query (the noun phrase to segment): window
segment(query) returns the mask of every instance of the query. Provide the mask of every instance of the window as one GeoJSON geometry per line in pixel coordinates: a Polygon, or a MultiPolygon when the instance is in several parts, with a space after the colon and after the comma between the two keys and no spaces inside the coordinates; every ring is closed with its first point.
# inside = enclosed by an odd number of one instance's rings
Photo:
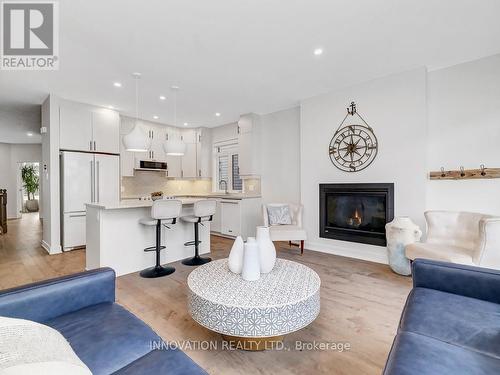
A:
{"type": "Polygon", "coordinates": [[[237,146],[233,144],[226,145],[215,147],[216,168],[215,185],[217,191],[224,191],[226,188],[223,181],[227,184],[227,191],[242,191],[242,181],[239,175],[238,156],[238,150],[237,146]]]}

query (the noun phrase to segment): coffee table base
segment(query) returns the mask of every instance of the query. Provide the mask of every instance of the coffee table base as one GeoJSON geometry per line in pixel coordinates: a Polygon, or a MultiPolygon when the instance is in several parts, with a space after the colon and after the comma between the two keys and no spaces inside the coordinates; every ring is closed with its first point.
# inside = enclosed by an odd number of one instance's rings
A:
{"type": "Polygon", "coordinates": [[[222,338],[229,343],[232,348],[249,351],[262,351],[271,349],[275,348],[277,344],[281,343],[283,341],[284,335],[278,336],[258,338],[246,337],[242,337],[226,335],[222,334],[222,338]]]}

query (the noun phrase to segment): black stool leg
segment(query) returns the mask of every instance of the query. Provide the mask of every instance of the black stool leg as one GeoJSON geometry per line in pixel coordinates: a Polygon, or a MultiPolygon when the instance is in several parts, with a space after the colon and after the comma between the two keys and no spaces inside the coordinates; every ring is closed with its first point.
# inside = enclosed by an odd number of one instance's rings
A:
{"type": "Polygon", "coordinates": [[[175,268],[170,266],[161,266],[160,261],[160,251],[162,250],[161,241],[161,220],[158,220],[156,226],[156,265],[153,267],[144,270],[140,272],[140,276],[144,278],[155,278],[165,276],[171,274],[175,272],[175,268]]]}
{"type": "Polygon", "coordinates": [[[194,229],[195,239],[194,243],[195,247],[195,255],[193,258],[189,258],[182,261],[182,264],[189,266],[197,266],[202,265],[211,261],[211,258],[207,257],[200,257],[199,252],[199,228],[198,226],[199,222],[195,222],[197,223],[194,223],[194,229]]]}

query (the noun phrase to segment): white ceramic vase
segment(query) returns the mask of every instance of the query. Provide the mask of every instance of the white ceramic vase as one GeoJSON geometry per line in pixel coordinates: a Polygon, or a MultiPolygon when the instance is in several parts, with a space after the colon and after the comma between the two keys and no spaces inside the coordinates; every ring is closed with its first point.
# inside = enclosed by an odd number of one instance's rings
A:
{"type": "Polygon", "coordinates": [[[410,244],[420,240],[422,232],[418,226],[412,222],[412,220],[408,217],[402,216],[404,217],[397,217],[392,221],[386,225],[386,232],[388,256],[389,265],[394,272],[403,275],[410,275],[411,273],[410,261],[405,257],[405,247],[410,244]]]}
{"type": "Polygon", "coordinates": [[[244,247],[244,243],[242,237],[238,236],[235,240],[232,246],[228,259],[228,264],[230,271],[237,274],[241,274],[243,265],[244,247]]]}
{"type": "Polygon", "coordinates": [[[258,244],[259,248],[260,268],[260,273],[267,273],[271,272],[274,267],[276,260],[276,250],[274,245],[270,238],[269,227],[263,226],[258,226],[256,229],[256,240],[258,244]]]}
{"type": "Polygon", "coordinates": [[[249,237],[244,245],[244,252],[242,272],[242,278],[247,281],[257,281],[260,277],[259,247],[254,237],[249,237]]]}

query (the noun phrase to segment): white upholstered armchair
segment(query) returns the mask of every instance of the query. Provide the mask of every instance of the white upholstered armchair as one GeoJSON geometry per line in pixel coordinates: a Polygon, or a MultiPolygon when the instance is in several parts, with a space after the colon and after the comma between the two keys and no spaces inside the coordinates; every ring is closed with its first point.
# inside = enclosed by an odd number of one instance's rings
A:
{"type": "Polygon", "coordinates": [[[480,266],[489,268],[500,269],[500,217],[468,212],[434,211],[426,211],[425,215],[427,226],[427,242],[419,242],[407,245],[405,249],[406,255],[409,259],[424,258],[463,264],[480,266]]]}
{"type": "Polygon", "coordinates": [[[290,241],[300,241],[301,254],[303,254],[304,246],[304,242],[307,238],[306,232],[303,228],[302,218],[303,206],[296,204],[288,204],[291,220],[291,224],[283,225],[269,225],[269,220],[268,207],[275,205],[283,205],[283,203],[271,203],[263,206],[262,205],[263,221],[264,226],[269,226],[270,230],[270,236],[272,241],[290,241]]]}

